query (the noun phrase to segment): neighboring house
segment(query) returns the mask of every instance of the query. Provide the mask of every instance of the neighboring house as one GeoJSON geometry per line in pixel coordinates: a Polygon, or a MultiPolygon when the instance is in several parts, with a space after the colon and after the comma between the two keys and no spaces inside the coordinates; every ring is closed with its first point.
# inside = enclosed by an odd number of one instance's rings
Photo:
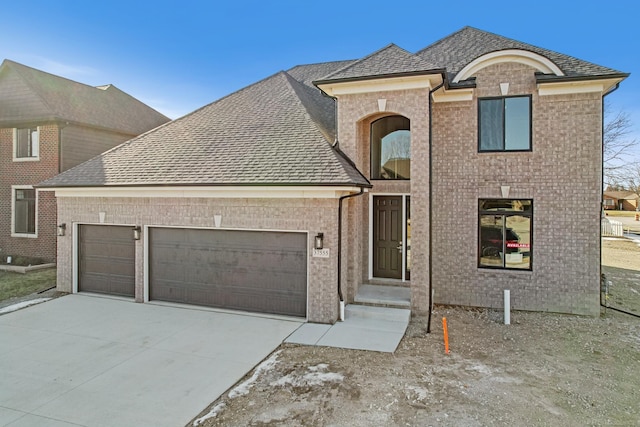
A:
{"type": "Polygon", "coordinates": [[[0,258],[4,261],[7,255],[36,257],[51,261],[56,260],[56,202],[52,192],[38,192],[33,185],[81,163],[131,138],[169,121],[166,117],[111,85],[92,87],[40,71],[6,59],[0,66],[0,258]]]}
{"type": "Polygon", "coordinates": [[[66,224],[66,234],[58,239],[58,289],[65,292],[90,291],[127,295],[140,302],[159,300],[298,316],[311,322],[332,323],[339,319],[339,300],[352,303],[363,284],[409,286],[413,313],[428,313],[432,294],[436,303],[502,308],[503,290],[510,289],[513,309],[550,311],[596,315],[599,311],[602,142],[602,101],[628,74],[472,28],[467,27],[413,54],[392,44],[359,60],[297,66],[264,79],[40,184],[41,189],[56,190],[60,222],[66,224]]]}
{"type": "Polygon", "coordinates": [[[639,205],[639,199],[638,195],[631,191],[604,191],[603,198],[604,210],[613,210],[636,211],[639,205]]]}

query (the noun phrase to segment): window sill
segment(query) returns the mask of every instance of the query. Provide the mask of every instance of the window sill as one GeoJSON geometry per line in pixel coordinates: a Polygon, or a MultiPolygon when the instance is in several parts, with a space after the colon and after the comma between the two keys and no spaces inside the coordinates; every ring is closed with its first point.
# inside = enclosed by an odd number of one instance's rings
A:
{"type": "Polygon", "coordinates": [[[26,233],[13,233],[12,232],[11,237],[22,238],[36,238],[38,237],[37,233],[30,234],[26,233]]]}
{"type": "Polygon", "coordinates": [[[526,153],[534,151],[530,148],[528,149],[508,150],[478,150],[479,155],[480,154],[491,153],[495,154],[496,153],[526,153]]]}
{"type": "Polygon", "coordinates": [[[18,158],[14,157],[13,160],[13,162],[31,162],[40,161],[40,158],[38,157],[22,157],[18,158]]]}
{"type": "Polygon", "coordinates": [[[477,266],[478,272],[483,273],[481,272],[488,273],[502,272],[501,274],[509,273],[520,274],[533,273],[533,269],[517,269],[513,268],[513,269],[499,267],[495,267],[477,266]]]}

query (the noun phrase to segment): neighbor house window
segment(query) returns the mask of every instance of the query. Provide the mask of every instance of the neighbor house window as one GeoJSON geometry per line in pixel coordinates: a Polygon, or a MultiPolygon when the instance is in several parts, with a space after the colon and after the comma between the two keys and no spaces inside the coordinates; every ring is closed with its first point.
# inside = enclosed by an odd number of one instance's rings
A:
{"type": "Polygon", "coordinates": [[[13,234],[20,235],[36,235],[36,190],[32,188],[27,188],[13,187],[13,234]]]}
{"type": "Polygon", "coordinates": [[[401,116],[388,116],[375,121],[371,126],[371,179],[405,180],[410,179],[411,143],[410,126],[410,122],[408,118],[401,116]]]}
{"type": "Polygon", "coordinates": [[[533,204],[531,200],[509,199],[480,199],[479,204],[479,231],[478,266],[482,267],[531,270],[532,245],[532,226],[533,204]]]}
{"type": "Polygon", "coordinates": [[[39,158],[39,131],[37,127],[31,128],[18,128],[14,130],[14,159],[26,159],[30,160],[39,158]]]}
{"type": "Polygon", "coordinates": [[[479,151],[524,151],[531,150],[531,96],[518,96],[516,97],[484,98],[478,100],[479,151]]]}

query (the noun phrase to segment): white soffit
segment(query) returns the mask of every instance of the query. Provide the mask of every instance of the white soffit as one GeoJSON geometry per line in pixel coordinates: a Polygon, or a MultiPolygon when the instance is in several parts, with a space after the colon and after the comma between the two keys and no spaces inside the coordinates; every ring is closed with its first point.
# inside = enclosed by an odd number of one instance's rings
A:
{"type": "Polygon", "coordinates": [[[623,80],[622,78],[618,78],[614,79],[590,80],[583,81],[563,82],[547,82],[539,83],[537,84],[539,96],[572,94],[581,93],[601,93],[605,94],[614,88],[617,84],[623,80]]]}
{"type": "Polygon", "coordinates": [[[359,187],[345,186],[328,187],[314,186],[232,186],[224,187],[190,186],[176,187],[94,187],[54,188],[45,190],[54,190],[57,197],[83,197],[126,198],[266,198],[338,198],[344,195],[361,192],[359,187]]]}
{"type": "Polygon", "coordinates": [[[534,52],[516,49],[509,49],[500,51],[492,52],[477,58],[465,66],[453,79],[454,84],[471,77],[481,70],[492,65],[509,62],[515,62],[530,66],[545,74],[553,74],[557,76],[564,76],[564,74],[557,65],[547,58],[534,52]]]}
{"type": "Polygon", "coordinates": [[[450,90],[446,90],[443,88],[441,88],[433,93],[433,98],[434,102],[438,103],[447,102],[456,102],[469,101],[473,100],[473,88],[458,89],[450,90]]]}
{"type": "Polygon", "coordinates": [[[407,76],[378,78],[380,79],[363,80],[318,84],[318,87],[328,95],[336,97],[343,95],[390,91],[400,90],[423,89],[429,89],[441,83],[442,79],[441,73],[431,75],[407,76]]]}

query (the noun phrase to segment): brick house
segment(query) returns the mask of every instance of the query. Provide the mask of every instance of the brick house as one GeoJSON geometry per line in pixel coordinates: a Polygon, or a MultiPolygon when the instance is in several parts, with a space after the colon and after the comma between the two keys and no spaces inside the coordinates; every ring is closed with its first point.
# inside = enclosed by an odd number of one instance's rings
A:
{"type": "Polygon", "coordinates": [[[40,71],[6,59],[0,67],[0,257],[4,261],[7,255],[36,257],[51,261],[56,259],[56,231],[57,219],[56,202],[53,192],[38,192],[33,185],[81,163],[129,139],[168,121],[166,117],[111,85],[92,87],[40,71]]]}
{"type": "Polygon", "coordinates": [[[639,205],[640,197],[632,191],[610,191],[608,190],[603,193],[604,210],[613,210],[636,211],[639,205]]]}
{"type": "Polygon", "coordinates": [[[413,54],[392,44],[361,59],[299,66],[271,76],[140,137],[39,185],[57,193],[59,221],[66,224],[66,234],[58,238],[58,288],[64,292],[91,291],[126,295],[140,302],[158,300],[297,316],[312,322],[333,323],[340,317],[340,302],[356,303],[365,289],[379,285],[382,292],[405,291],[413,313],[427,312],[431,303],[501,308],[503,289],[511,290],[512,308],[596,315],[599,311],[602,114],[602,97],[616,88],[627,74],[470,27],[466,27],[413,54]]]}

